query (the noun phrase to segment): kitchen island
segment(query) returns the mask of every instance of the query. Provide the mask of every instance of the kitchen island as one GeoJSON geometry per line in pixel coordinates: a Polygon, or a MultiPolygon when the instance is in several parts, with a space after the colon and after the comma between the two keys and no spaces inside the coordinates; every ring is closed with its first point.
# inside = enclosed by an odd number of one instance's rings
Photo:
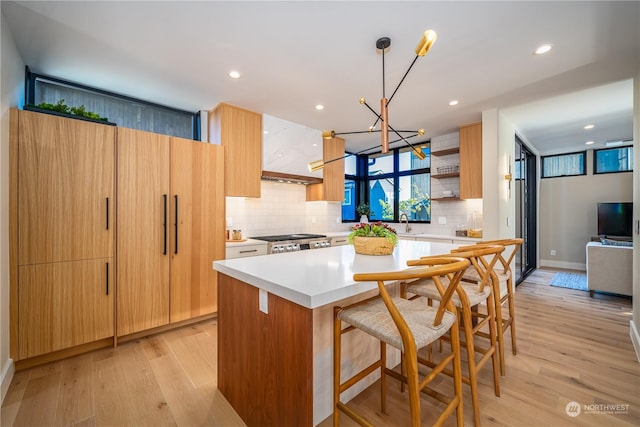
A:
{"type": "MultiPolygon", "coordinates": [[[[333,306],[353,303],[378,293],[375,282],[355,283],[352,276],[356,273],[406,270],[406,261],[428,255],[448,254],[457,245],[449,244],[401,240],[391,256],[370,256],[355,254],[353,247],[349,245],[256,257],[216,261],[212,265],[218,272],[218,388],[242,418],[249,426],[278,425],[312,426],[321,422],[332,413],[333,335],[333,306]]],[[[343,344],[343,372],[345,376],[358,371],[370,362],[369,357],[379,352],[377,341],[366,335],[354,332],[351,339],[343,344]]],[[[368,381],[344,394],[344,401],[348,400],[377,379],[372,374],[368,381]]],[[[389,351],[389,366],[399,363],[399,352],[389,351]]]]}

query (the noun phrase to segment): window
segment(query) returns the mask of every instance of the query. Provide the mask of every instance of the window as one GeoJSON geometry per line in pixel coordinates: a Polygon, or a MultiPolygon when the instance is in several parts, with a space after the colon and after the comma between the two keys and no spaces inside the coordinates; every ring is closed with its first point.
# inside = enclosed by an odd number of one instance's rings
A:
{"type": "Polygon", "coordinates": [[[604,149],[594,150],[594,174],[625,172],[632,171],[633,169],[633,146],[627,146],[625,147],[621,147],[604,149]]]}
{"type": "Polygon", "coordinates": [[[402,214],[406,214],[409,220],[413,222],[430,222],[430,165],[429,146],[425,145],[422,149],[427,154],[426,158],[421,160],[415,156],[414,151],[408,147],[394,150],[386,154],[359,155],[350,166],[345,163],[345,201],[343,205],[343,221],[357,220],[355,213],[355,206],[365,202],[369,204],[372,212],[369,219],[398,222],[402,214]],[[356,193],[355,204],[347,210],[346,203],[356,193]],[[356,169],[356,175],[348,174],[356,169]]]}
{"type": "Polygon", "coordinates": [[[547,156],[542,156],[542,178],[559,177],[567,176],[586,175],[585,151],[582,152],[547,156]]]}
{"type": "Polygon", "coordinates": [[[76,107],[84,105],[86,110],[96,113],[119,126],[190,139],[199,140],[199,114],[176,109],[81,85],[56,78],[32,73],[27,70],[26,76],[27,98],[27,104],[37,105],[43,103],[55,104],[62,99],[66,105],[76,107]]]}

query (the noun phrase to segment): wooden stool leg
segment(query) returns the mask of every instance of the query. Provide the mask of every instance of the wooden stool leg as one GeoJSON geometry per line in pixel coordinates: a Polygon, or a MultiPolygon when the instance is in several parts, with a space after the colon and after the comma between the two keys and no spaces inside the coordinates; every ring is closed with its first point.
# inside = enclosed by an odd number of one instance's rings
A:
{"type": "Polygon", "coordinates": [[[474,419],[474,426],[480,426],[480,419],[477,384],[477,374],[475,354],[473,329],[471,315],[469,311],[465,310],[460,310],[460,313],[463,320],[463,325],[467,350],[469,381],[474,419]]]}
{"type": "Polygon", "coordinates": [[[380,380],[381,390],[381,411],[386,414],[386,378],[387,376],[385,372],[386,364],[386,343],[380,340],[380,353],[381,365],[380,370],[381,376],[380,380]]]}
{"type": "Polygon", "coordinates": [[[502,300],[500,296],[499,284],[497,287],[494,287],[494,293],[496,324],[498,325],[497,332],[497,340],[499,356],[500,364],[500,372],[501,376],[505,376],[506,372],[505,366],[504,347],[503,327],[502,308],[502,300]]]}
{"type": "Polygon", "coordinates": [[[514,302],[515,296],[513,290],[513,285],[511,277],[508,282],[509,308],[509,314],[510,318],[509,320],[511,331],[512,351],[513,355],[517,355],[516,340],[515,314],[515,300],[514,302]]]}
{"type": "Polygon", "coordinates": [[[341,322],[337,317],[338,308],[336,306],[334,309],[334,368],[333,397],[333,426],[338,427],[340,422],[338,404],[340,397],[341,367],[341,322]]]}
{"type": "Polygon", "coordinates": [[[489,317],[489,336],[491,345],[494,349],[492,356],[492,362],[494,389],[495,396],[500,397],[499,380],[499,369],[497,343],[497,329],[502,328],[497,322],[495,314],[495,304],[494,300],[495,296],[492,292],[490,296],[490,301],[487,301],[487,314],[489,317]]]}
{"type": "Polygon", "coordinates": [[[458,399],[458,404],[456,408],[457,427],[464,427],[463,393],[462,386],[461,361],[459,329],[457,322],[451,329],[451,347],[454,354],[453,362],[453,369],[454,391],[455,395],[458,399]]]}

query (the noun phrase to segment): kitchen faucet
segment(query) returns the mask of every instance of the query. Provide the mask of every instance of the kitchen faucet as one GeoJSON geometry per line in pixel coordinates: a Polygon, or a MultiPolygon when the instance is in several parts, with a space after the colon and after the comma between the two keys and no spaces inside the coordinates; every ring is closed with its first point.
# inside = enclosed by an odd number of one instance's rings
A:
{"type": "Polygon", "coordinates": [[[403,216],[406,221],[406,227],[405,229],[407,233],[410,232],[411,228],[408,217],[406,213],[402,213],[400,216],[400,223],[402,223],[403,218],[403,216]]]}

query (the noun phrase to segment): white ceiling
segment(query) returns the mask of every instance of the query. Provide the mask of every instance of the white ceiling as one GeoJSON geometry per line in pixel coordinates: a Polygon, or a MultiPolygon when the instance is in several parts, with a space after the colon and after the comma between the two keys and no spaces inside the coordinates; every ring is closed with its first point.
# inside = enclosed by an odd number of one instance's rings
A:
{"type": "MultiPolygon", "coordinates": [[[[426,129],[425,138],[455,131],[460,125],[480,120],[483,110],[498,108],[514,123],[520,134],[542,154],[584,148],[587,139],[597,142],[592,147],[603,146],[605,140],[632,138],[632,78],[640,68],[640,2],[515,2],[355,1],[225,2],[221,1],[65,2],[1,1],[2,12],[24,60],[33,71],[191,111],[208,110],[222,101],[317,129],[333,129],[339,132],[365,130],[373,123],[375,116],[357,101],[362,97],[377,111],[382,93],[382,56],[375,48],[376,39],[386,35],[393,41],[386,55],[386,96],[391,93],[415,56],[414,49],[426,29],[436,30],[439,38],[427,56],[418,59],[389,107],[389,123],[397,129],[426,129]],[[541,43],[553,43],[553,51],[538,57],[531,53],[541,43]],[[232,69],[240,71],[241,79],[231,80],[227,74],[232,69]],[[597,127],[589,134],[582,127],[590,122],[597,127]],[[447,103],[454,98],[461,102],[453,108],[447,103]],[[318,102],[326,106],[322,112],[313,108],[318,102]]],[[[347,148],[354,151],[379,143],[378,134],[347,138],[347,148]]]]}

